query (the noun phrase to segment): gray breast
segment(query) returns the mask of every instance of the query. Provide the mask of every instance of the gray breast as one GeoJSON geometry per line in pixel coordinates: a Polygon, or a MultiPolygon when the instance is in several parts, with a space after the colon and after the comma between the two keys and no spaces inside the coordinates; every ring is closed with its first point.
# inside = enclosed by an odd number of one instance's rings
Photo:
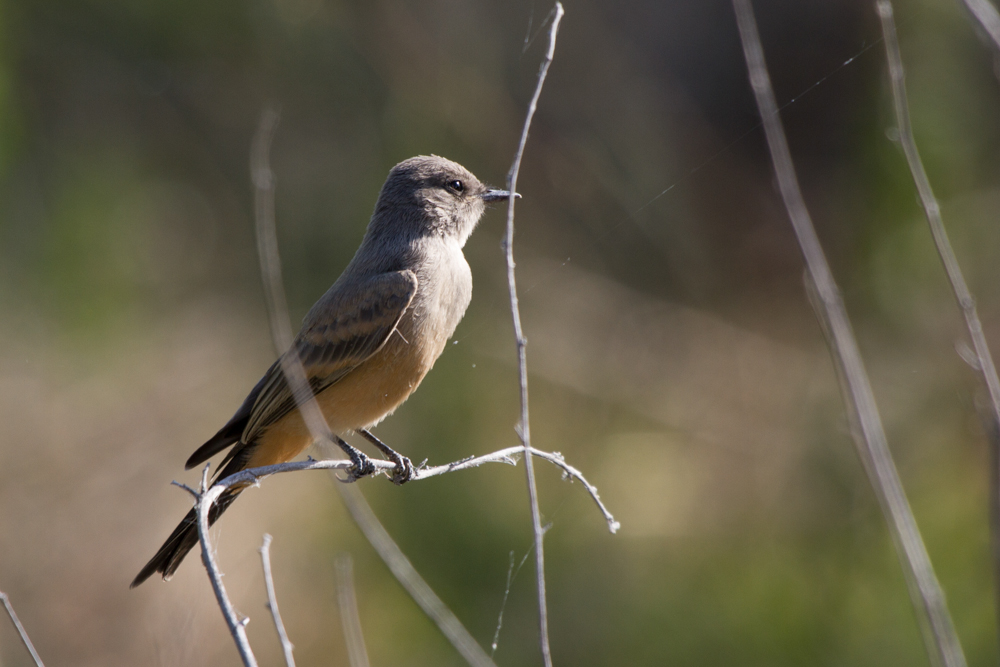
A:
{"type": "Polygon", "coordinates": [[[418,289],[411,307],[412,317],[411,325],[415,334],[426,341],[439,354],[461,320],[471,300],[472,290],[472,278],[471,271],[457,243],[436,239],[436,243],[423,249],[421,260],[415,270],[418,278],[418,289]]]}

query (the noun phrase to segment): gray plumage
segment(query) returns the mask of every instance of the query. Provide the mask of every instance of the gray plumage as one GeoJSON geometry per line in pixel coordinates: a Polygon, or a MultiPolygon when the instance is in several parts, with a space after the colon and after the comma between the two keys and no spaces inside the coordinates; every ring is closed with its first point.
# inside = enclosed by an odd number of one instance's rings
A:
{"type": "MultiPolygon", "coordinates": [[[[360,248],[337,281],[311,308],[289,352],[298,354],[322,412],[335,433],[372,426],[393,411],[410,395],[436,360],[467,309],[472,295],[472,275],[462,250],[489,202],[505,199],[510,193],[488,188],[460,164],[435,156],[419,156],[400,163],[389,172],[360,248]]],[[[252,467],[292,460],[311,442],[311,437],[295,407],[295,401],[284,378],[279,359],[268,370],[227,424],[187,460],[188,469],[231,447],[215,479],[252,467]]],[[[190,512],[131,584],[133,588],[158,571],[167,580],[198,539],[194,511],[190,512]]],[[[208,515],[213,523],[243,489],[234,487],[224,493],[208,515]]]]}

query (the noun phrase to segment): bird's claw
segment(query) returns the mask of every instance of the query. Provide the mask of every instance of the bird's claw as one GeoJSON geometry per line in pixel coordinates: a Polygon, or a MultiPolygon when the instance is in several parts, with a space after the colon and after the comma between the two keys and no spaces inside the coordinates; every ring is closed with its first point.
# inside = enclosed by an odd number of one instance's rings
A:
{"type": "Polygon", "coordinates": [[[390,477],[391,481],[397,485],[401,485],[413,478],[417,471],[409,458],[400,454],[384,443],[370,432],[366,429],[360,429],[358,432],[381,451],[390,462],[394,463],[395,467],[390,477]]]}
{"type": "Polygon", "coordinates": [[[347,482],[354,482],[360,479],[371,475],[375,473],[377,469],[368,456],[355,449],[357,456],[351,456],[353,466],[347,470],[348,474],[347,482]]]}
{"type": "Polygon", "coordinates": [[[397,485],[401,485],[412,479],[416,472],[416,470],[410,459],[393,451],[391,455],[387,454],[388,458],[396,465],[390,477],[391,481],[397,485]]]}
{"type": "Polygon", "coordinates": [[[338,437],[335,442],[341,447],[351,460],[352,466],[346,470],[347,474],[346,478],[340,480],[346,483],[352,483],[360,479],[371,475],[375,473],[377,469],[369,457],[359,450],[353,447],[338,437]]]}

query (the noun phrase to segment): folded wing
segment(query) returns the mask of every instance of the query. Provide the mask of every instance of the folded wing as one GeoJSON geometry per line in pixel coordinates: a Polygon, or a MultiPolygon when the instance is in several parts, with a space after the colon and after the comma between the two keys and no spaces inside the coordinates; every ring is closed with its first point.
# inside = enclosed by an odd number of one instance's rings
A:
{"type": "MultiPolygon", "coordinates": [[[[290,348],[283,356],[297,354],[303,365],[311,389],[315,395],[337,382],[378,351],[386,342],[412,301],[417,289],[417,277],[411,270],[379,274],[355,285],[337,286],[321,298],[307,316],[303,327],[290,348]]],[[[227,447],[236,444],[222,463],[228,461],[247,444],[252,442],[269,426],[275,423],[295,408],[296,402],[282,371],[280,358],[267,371],[229,422],[211,439],[194,452],[186,463],[186,469],[196,466],[227,447]]]]}

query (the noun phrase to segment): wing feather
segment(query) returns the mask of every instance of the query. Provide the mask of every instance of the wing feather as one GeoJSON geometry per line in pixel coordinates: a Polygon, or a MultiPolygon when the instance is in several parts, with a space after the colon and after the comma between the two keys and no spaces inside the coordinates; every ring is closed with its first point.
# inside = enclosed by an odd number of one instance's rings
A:
{"type": "MultiPolygon", "coordinates": [[[[350,288],[339,287],[328,292],[311,310],[301,331],[286,354],[297,354],[303,363],[310,386],[315,395],[334,384],[378,351],[386,342],[412,301],[417,289],[417,277],[412,271],[405,270],[377,275],[350,288]]],[[[241,443],[253,442],[263,429],[278,421],[294,408],[296,403],[282,372],[280,363],[276,363],[268,372],[248,417],[247,423],[240,438],[241,443]]]]}

